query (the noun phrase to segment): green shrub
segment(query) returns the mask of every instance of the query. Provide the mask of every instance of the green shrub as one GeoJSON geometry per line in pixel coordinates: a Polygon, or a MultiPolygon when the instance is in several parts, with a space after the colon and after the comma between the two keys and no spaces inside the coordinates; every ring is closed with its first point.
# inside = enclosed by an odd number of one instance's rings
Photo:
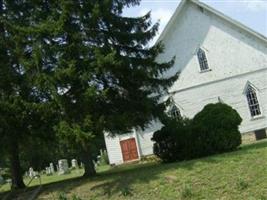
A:
{"type": "Polygon", "coordinates": [[[241,135],[238,128],[242,120],[238,113],[228,105],[221,103],[209,104],[191,120],[187,119],[173,119],[169,118],[164,122],[164,126],[153,134],[152,140],[155,141],[154,146],[154,154],[161,158],[165,162],[169,162],[181,160],[186,160],[214,154],[233,150],[241,144],[241,135]]]}
{"type": "Polygon", "coordinates": [[[202,111],[200,112],[193,118],[192,129],[193,144],[195,149],[195,157],[210,155],[215,153],[219,153],[233,150],[237,148],[241,143],[241,135],[237,127],[241,124],[242,120],[238,112],[229,106],[220,102],[215,104],[210,104],[206,105],[202,111]]]}
{"type": "Polygon", "coordinates": [[[165,126],[164,126],[153,134],[152,140],[155,141],[153,148],[154,154],[161,158],[164,162],[170,162],[178,160],[183,160],[187,158],[191,155],[190,143],[191,126],[192,122],[188,119],[180,119],[178,120],[170,118],[165,119],[165,126]]]}

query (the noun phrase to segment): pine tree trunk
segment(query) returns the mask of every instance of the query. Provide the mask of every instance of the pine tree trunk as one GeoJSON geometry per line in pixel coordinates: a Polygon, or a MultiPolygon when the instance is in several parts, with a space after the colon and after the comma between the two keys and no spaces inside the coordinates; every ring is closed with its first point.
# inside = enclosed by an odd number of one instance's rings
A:
{"type": "MultiPolygon", "coordinates": [[[[11,138],[11,140],[8,147],[11,166],[12,184],[11,188],[12,190],[14,189],[25,188],[25,184],[24,184],[22,175],[21,170],[20,162],[19,157],[18,143],[16,139],[17,138],[11,138]]],[[[0,31],[2,37],[5,31],[4,27],[0,22],[0,31]]],[[[0,0],[0,12],[4,11],[3,10],[3,2],[4,1],[0,0]]]]}
{"type": "Polygon", "coordinates": [[[84,165],[84,169],[85,171],[83,175],[83,177],[91,177],[96,175],[96,172],[92,157],[90,152],[88,151],[84,151],[82,154],[82,161],[84,165]]]}
{"type": "Polygon", "coordinates": [[[12,183],[11,189],[14,190],[18,189],[25,188],[25,185],[23,181],[23,175],[22,177],[21,167],[20,163],[19,156],[18,144],[16,140],[15,141],[13,140],[9,148],[10,150],[9,154],[10,154],[11,169],[12,183]]]}

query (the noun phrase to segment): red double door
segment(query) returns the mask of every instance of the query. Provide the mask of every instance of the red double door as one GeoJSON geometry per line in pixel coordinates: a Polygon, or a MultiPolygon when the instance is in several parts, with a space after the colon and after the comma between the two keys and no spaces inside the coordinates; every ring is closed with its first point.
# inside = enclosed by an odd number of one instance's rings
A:
{"type": "Polygon", "coordinates": [[[135,138],[133,138],[129,139],[120,141],[121,148],[122,152],[123,160],[124,162],[138,159],[138,154],[135,138]]]}

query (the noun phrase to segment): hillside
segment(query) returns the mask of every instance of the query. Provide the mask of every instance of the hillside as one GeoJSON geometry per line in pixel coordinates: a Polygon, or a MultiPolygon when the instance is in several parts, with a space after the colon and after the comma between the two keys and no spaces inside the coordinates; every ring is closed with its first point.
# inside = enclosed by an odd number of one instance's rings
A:
{"type": "MultiPolygon", "coordinates": [[[[127,165],[116,167],[101,173],[96,177],[89,180],[78,178],[57,183],[49,184],[43,186],[42,191],[38,199],[46,200],[57,199],[60,193],[63,193],[70,197],[75,194],[84,200],[113,199],[115,200],[124,199],[182,199],[267,199],[267,140],[243,146],[238,151],[185,162],[167,164],[153,163],[127,165]]],[[[20,200],[26,197],[20,194],[20,200]]]]}

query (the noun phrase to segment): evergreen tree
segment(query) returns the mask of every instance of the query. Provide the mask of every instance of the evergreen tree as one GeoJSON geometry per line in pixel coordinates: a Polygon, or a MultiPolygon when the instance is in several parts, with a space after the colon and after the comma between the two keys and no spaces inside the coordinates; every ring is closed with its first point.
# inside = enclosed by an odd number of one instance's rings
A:
{"type": "MultiPolygon", "coordinates": [[[[45,4],[41,4],[37,1],[33,4],[31,0],[27,2],[21,1],[4,1],[0,0],[0,91],[0,146],[6,147],[1,151],[5,151],[8,156],[9,160],[12,178],[12,189],[21,188],[25,187],[23,182],[20,155],[24,149],[24,145],[29,145],[28,141],[32,136],[36,139],[45,140],[49,141],[52,130],[53,124],[56,120],[56,107],[52,100],[48,90],[47,79],[50,72],[50,63],[42,51],[45,47],[45,37],[42,31],[33,27],[45,18],[47,12],[42,11],[45,4]]],[[[50,51],[44,51],[47,53],[50,51]]]]}
{"type": "Polygon", "coordinates": [[[125,7],[138,5],[141,0],[68,0],[4,1],[0,0],[0,63],[1,68],[0,73],[0,108],[1,136],[10,149],[9,153],[12,165],[13,183],[14,187],[23,187],[19,159],[19,144],[29,137],[46,137],[45,131],[38,131],[38,126],[51,129],[57,118],[53,117],[55,108],[60,120],[56,129],[60,136],[79,151],[85,166],[85,176],[95,175],[95,171],[92,160],[96,151],[103,143],[103,133],[120,134],[130,131],[135,127],[145,128],[151,120],[161,116],[164,106],[159,103],[159,99],[171,84],[176,80],[178,75],[164,78],[163,73],[172,67],[174,59],[166,63],[157,63],[156,58],[164,50],[160,42],[150,48],[149,43],[157,33],[159,23],[152,25],[149,13],[140,17],[122,17],[122,12],[125,7]],[[53,108],[55,102],[57,106],[53,108]]]}
{"type": "Polygon", "coordinates": [[[61,14],[60,18],[61,26],[58,30],[58,39],[53,39],[57,45],[56,50],[58,57],[55,73],[55,81],[58,93],[57,102],[61,105],[63,115],[58,130],[65,139],[81,149],[85,166],[85,176],[95,175],[95,172],[91,156],[103,139],[103,133],[118,134],[129,132],[134,127],[145,128],[152,119],[159,118],[165,107],[159,103],[159,99],[167,89],[177,78],[177,74],[164,79],[162,74],[172,67],[174,59],[166,63],[158,63],[155,58],[164,50],[160,42],[150,48],[149,44],[156,34],[158,29],[158,22],[154,26],[151,22],[150,13],[140,17],[123,17],[122,12],[125,7],[138,5],[139,0],[82,0],[62,1],[58,10],[61,14]]]}

